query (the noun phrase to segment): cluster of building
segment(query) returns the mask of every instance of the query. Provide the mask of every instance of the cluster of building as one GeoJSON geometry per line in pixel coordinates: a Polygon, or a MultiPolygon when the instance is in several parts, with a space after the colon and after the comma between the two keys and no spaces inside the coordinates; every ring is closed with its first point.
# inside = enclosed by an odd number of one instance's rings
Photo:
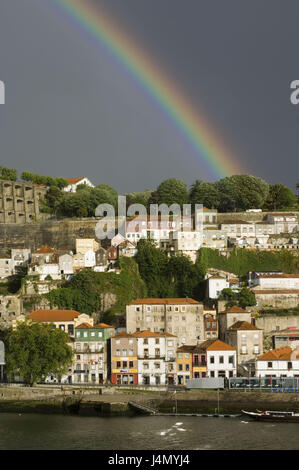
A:
{"type": "MultiPolygon", "coordinates": [[[[104,384],[109,383],[113,385],[186,385],[188,379],[208,377],[219,377],[230,378],[239,376],[250,377],[299,377],[299,329],[292,327],[273,333],[273,349],[264,352],[264,330],[258,327],[256,314],[236,306],[219,311],[205,308],[203,304],[192,299],[136,299],[126,306],[126,328],[118,328],[102,323],[95,323],[91,316],[71,310],[38,310],[30,313],[27,318],[33,321],[49,323],[67,333],[74,354],[73,363],[62,379],[66,383],[104,384]]],[[[13,328],[27,317],[22,315],[12,321],[13,328]]],[[[54,382],[58,379],[52,376],[46,379],[50,382],[54,382]]]]}

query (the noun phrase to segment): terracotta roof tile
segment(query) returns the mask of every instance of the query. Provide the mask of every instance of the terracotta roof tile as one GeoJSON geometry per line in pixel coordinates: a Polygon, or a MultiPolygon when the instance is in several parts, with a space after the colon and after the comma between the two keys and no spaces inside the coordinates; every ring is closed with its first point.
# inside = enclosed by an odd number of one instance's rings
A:
{"type": "Polygon", "coordinates": [[[293,351],[291,347],[289,346],[284,346],[279,348],[271,350],[260,356],[257,360],[260,361],[266,361],[271,360],[269,361],[276,360],[289,360],[290,356],[293,351]]]}
{"type": "Polygon", "coordinates": [[[144,331],[137,331],[131,334],[133,335],[131,336],[138,337],[175,337],[175,336],[169,333],[165,332],[163,333],[153,332],[146,330],[142,330],[144,331]]]}
{"type": "Polygon", "coordinates": [[[36,251],[32,254],[57,254],[57,251],[53,248],[47,245],[43,245],[36,251]]]}
{"type": "Polygon", "coordinates": [[[109,328],[114,329],[114,326],[111,326],[104,323],[100,323],[96,325],[92,328],[109,328]]]}
{"type": "Polygon", "coordinates": [[[238,321],[228,328],[228,330],[261,330],[252,324],[248,322],[244,321],[238,321]]]}
{"type": "Polygon", "coordinates": [[[86,177],[77,177],[73,178],[67,178],[68,183],[71,184],[75,184],[79,182],[85,178],[86,177]]]}
{"type": "Polygon", "coordinates": [[[247,314],[250,313],[240,307],[236,305],[235,305],[230,308],[222,312],[218,312],[221,313],[245,313],[247,314]]]}
{"type": "Polygon", "coordinates": [[[197,346],[199,346],[201,350],[215,351],[219,351],[226,350],[236,351],[236,349],[226,343],[225,343],[218,339],[212,339],[204,342],[199,345],[197,346]]]}
{"type": "Polygon", "coordinates": [[[68,321],[72,321],[80,315],[80,313],[76,311],[72,310],[38,310],[31,312],[28,316],[28,318],[34,320],[34,321],[45,322],[51,322],[68,321]]]}

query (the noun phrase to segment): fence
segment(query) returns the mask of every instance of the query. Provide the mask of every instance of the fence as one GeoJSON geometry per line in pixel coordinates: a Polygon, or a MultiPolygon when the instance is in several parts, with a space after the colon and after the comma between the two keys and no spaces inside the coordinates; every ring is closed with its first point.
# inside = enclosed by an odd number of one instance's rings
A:
{"type": "Polygon", "coordinates": [[[229,390],[249,390],[253,391],[264,390],[268,390],[274,392],[295,392],[299,391],[299,378],[293,377],[281,377],[277,378],[273,377],[261,378],[249,378],[242,377],[238,378],[229,378],[229,390]]]}

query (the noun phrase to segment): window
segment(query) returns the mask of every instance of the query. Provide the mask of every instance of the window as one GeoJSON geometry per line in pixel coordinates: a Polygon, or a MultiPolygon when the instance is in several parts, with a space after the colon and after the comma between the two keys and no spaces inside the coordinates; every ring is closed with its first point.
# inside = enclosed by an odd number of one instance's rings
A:
{"type": "Polygon", "coordinates": [[[120,351],[118,348],[116,351],[116,356],[120,356],[120,351]]]}
{"type": "MultiPolygon", "coordinates": [[[[102,337],[103,333],[102,335],[102,332],[98,332],[98,337],[102,337]]],[[[94,336],[93,333],[92,336],[94,336]]]]}
{"type": "Polygon", "coordinates": [[[225,357],[221,356],[219,358],[219,363],[222,364],[224,363],[224,358],[225,357]]]}
{"type": "Polygon", "coordinates": [[[85,331],[83,334],[84,337],[87,337],[88,335],[87,331],[86,333],[85,331]]]}
{"type": "Polygon", "coordinates": [[[121,366],[121,362],[119,361],[117,361],[116,366],[118,368],[122,367],[121,366]]]}
{"type": "Polygon", "coordinates": [[[288,362],[288,366],[287,364],[288,369],[292,369],[292,362],[288,362]]]}
{"type": "Polygon", "coordinates": [[[254,352],[253,350],[254,354],[259,354],[259,346],[257,345],[255,345],[253,349],[254,349],[254,352]]]}
{"type": "Polygon", "coordinates": [[[143,344],[148,344],[148,339],[144,339],[143,342],[143,344]]]}
{"type": "Polygon", "coordinates": [[[189,364],[186,364],[185,366],[185,370],[188,371],[190,370],[190,368],[189,364]]]}
{"type": "Polygon", "coordinates": [[[215,363],[215,359],[214,356],[210,356],[210,364],[214,364],[215,363]]]}
{"type": "Polygon", "coordinates": [[[268,368],[272,368],[272,362],[268,362],[267,364],[268,368]]]}
{"type": "Polygon", "coordinates": [[[94,337],[95,336],[95,332],[91,332],[91,336],[94,337]]]}
{"type": "Polygon", "coordinates": [[[229,356],[229,364],[234,364],[234,356],[229,356]]]}
{"type": "Polygon", "coordinates": [[[123,367],[124,369],[127,368],[127,361],[123,361],[123,367]]]}
{"type": "Polygon", "coordinates": [[[122,356],[127,356],[127,351],[128,350],[124,349],[122,351],[122,356]]]}
{"type": "Polygon", "coordinates": [[[159,344],[159,338],[156,338],[155,340],[155,344],[159,344]]]}
{"type": "Polygon", "coordinates": [[[185,358],[188,359],[190,358],[190,354],[189,353],[185,353],[185,358]]]}
{"type": "Polygon", "coordinates": [[[179,364],[179,371],[182,371],[183,369],[183,365],[181,364],[179,364]]]}

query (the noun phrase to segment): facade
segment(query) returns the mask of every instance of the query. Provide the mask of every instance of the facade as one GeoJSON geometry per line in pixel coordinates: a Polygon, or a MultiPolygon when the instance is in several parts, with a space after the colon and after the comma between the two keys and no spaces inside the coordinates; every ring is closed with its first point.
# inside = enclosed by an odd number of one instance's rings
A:
{"type": "Polygon", "coordinates": [[[177,377],[177,384],[186,386],[188,380],[192,378],[192,351],[194,350],[194,346],[185,345],[181,346],[177,349],[176,361],[177,377]]]}
{"type": "Polygon", "coordinates": [[[84,254],[90,251],[96,252],[100,247],[100,244],[93,239],[81,238],[77,239],[76,240],[76,253],[82,253],[84,254]]]}
{"type": "Polygon", "coordinates": [[[67,253],[60,256],[59,257],[59,268],[60,274],[64,275],[68,275],[73,274],[74,270],[73,268],[74,264],[73,256],[67,253]]]}
{"type": "Polygon", "coordinates": [[[110,378],[113,385],[138,385],[138,364],[137,339],[134,335],[124,332],[123,332],[111,337],[111,374],[110,378]]]}
{"type": "Polygon", "coordinates": [[[10,257],[4,255],[3,257],[0,257],[0,278],[5,278],[11,276],[13,273],[13,266],[12,261],[10,257]]]}
{"type": "Polygon", "coordinates": [[[183,346],[177,349],[177,376],[178,384],[186,385],[186,381],[190,378],[201,378],[208,377],[213,378],[224,377],[228,378],[237,376],[237,357],[235,348],[217,339],[211,339],[195,346],[183,346]]]}
{"type": "Polygon", "coordinates": [[[174,384],[176,377],[176,346],[177,340],[175,336],[168,333],[156,333],[148,331],[133,332],[133,336],[137,338],[138,375],[138,384],[147,385],[157,385],[174,384]]]}
{"type": "Polygon", "coordinates": [[[221,231],[225,233],[228,237],[236,238],[241,237],[247,237],[245,238],[255,237],[255,225],[251,222],[249,222],[241,220],[229,220],[221,224],[221,231]]]}
{"type": "Polygon", "coordinates": [[[16,274],[19,266],[25,266],[29,264],[31,257],[31,250],[22,248],[17,248],[19,249],[11,249],[11,257],[12,263],[13,273],[16,274]]]}
{"type": "Polygon", "coordinates": [[[195,369],[196,361],[196,355],[198,358],[198,367],[200,368],[198,372],[203,377],[215,378],[222,377],[230,378],[231,377],[236,377],[237,373],[237,359],[236,348],[217,339],[211,339],[213,340],[208,340],[198,346],[199,351],[193,355],[193,370],[195,369]],[[206,366],[206,371],[204,370],[206,366]]]}
{"type": "Polygon", "coordinates": [[[93,319],[89,315],[85,314],[80,314],[79,312],[72,310],[49,310],[46,309],[42,310],[37,310],[32,312],[26,317],[22,314],[17,320],[13,320],[12,324],[13,328],[16,327],[16,321],[25,321],[27,317],[30,320],[43,323],[53,323],[55,328],[59,328],[64,331],[72,338],[74,338],[75,332],[75,327],[83,323],[89,323],[93,326],[93,319]]]}
{"type": "Polygon", "coordinates": [[[31,222],[40,218],[39,201],[45,197],[47,190],[46,186],[29,183],[25,183],[1,180],[0,183],[0,223],[15,224],[22,224],[31,222]]]}
{"type": "Polygon", "coordinates": [[[110,360],[110,355],[108,349],[109,340],[114,331],[114,327],[101,323],[93,326],[89,323],[84,323],[79,325],[75,328],[74,353],[74,358],[72,380],[75,383],[83,383],[102,384],[107,382],[108,370],[108,360],[110,360]]]}
{"type": "Polygon", "coordinates": [[[216,310],[209,310],[211,311],[204,310],[204,340],[214,339],[218,338],[218,323],[216,315],[216,310]]]}
{"type": "Polygon", "coordinates": [[[278,274],[262,274],[254,279],[252,281],[252,285],[257,289],[295,289],[299,290],[299,274],[285,274],[282,273],[278,274]]]}
{"type": "Polygon", "coordinates": [[[193,263],[195,263],[197,259],[198,255],[198,251],[202,244],[202,231],[189,230],[179,231],[174,231],[170,232],[169,237],[170,246],[173,247],[173,251],[176,253],[180,253],[190,257],[193,263]]]}
{"type": "Polygon", "coordinates": [[[227,330],[234,324],[239,321],[245,321],[251,324],[251,313],[237,306],[234,306],[222,312],[219,312],[218,317],[219,338],[223,341],[227,341],[226,334],[227,330]]]}
{"type": "Polygon", "coordinates": [[[299,330],[295,327],[289,327],[284,330],[280,331],[276,333],[272,336],[273,342],[273,348],[276,349],[282,347],[288,346],[292,348],[293,349],[295,349],[299,347],[299,330]]]}
{"type": "Polygon", "coordinates": [[[256,362],[256,377],[299,377],[299,349],[293,349],[289,346],[286,346],[271,350],[259,357],[256,362]]]}
{"type": "Polygon", "coordinates": [[[199,341],[204,341],[203,304],[190,298],[178,299],[154,299],[150,298],[148,299],[137,299],[126,306],[126,323],[128,333],[146,330],[158,333],[169,333],[177,336],[178,346],[185,344],[195,345],[199,341]]]}
{"type": "Polygon", "coordinates": [[[255,360],[263,351],[263,331],[252,324],[245,321],[237,321],[236,323],[229,327],[226,333],[226,339],[227,343],[234,347],[237,352],[237,360],[239,365],[245,364],[250,361],[255,360]]]}
{"type": "Polygon", "coordinates": [[[208,297],[212,299],[217,299],[221,293],[224,288],[229,288],[229,284],[226,278],[220,276],[212,275],[214,276],[210,276],[207,280],[208,293],[208,297]]]}
{"type": "Polygon", "coordinates": [[[53,248],[47,245],[42,245],[39,249],[32,253],[32,263],[42,264],[49,263],[57,263],[58,261],[58,255],[57,251],[53,248]]]}

